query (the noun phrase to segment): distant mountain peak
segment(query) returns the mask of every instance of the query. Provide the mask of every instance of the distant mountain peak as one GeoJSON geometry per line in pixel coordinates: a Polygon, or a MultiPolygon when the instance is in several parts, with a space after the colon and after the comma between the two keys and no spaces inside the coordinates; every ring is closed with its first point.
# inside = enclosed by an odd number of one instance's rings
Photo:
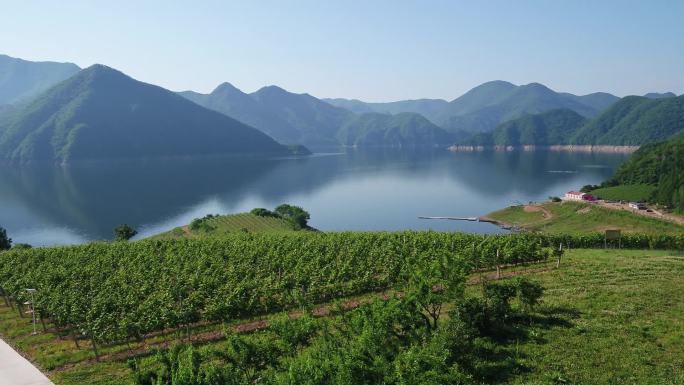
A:
{"type": "Polygon", "coordinates": [[[261,88],[254,93],[259,94],[268,93],[273,94],[291,94],[290,92],[278,86],[274,85],[269,85],[261,88]]]}
{"type": "Polygon", "coordinates": [[[241,95],[245,93],[230,83],[228,82],[224,82],[220,84],[211,92],[210,96],[211,95],[232,95],[237,94],[241,95]]]}
{"type": "Polygon", "coordinates": [[[535,91],[550,92],[555,92],[547,86],[537,82],[533,82],[528,84],[520,86],[519,89],[524,90],[526,89],[535,91]]]}
{"type": "Polygon", "coordinates": [[[513,87],[517,87],[516,85],[510,82],[502,80],[491,80],[493,81],[488,81],[483,83],[478,86],[474,87],[475,88],[479,87],[496,86],[501,86],[513,88],[513,87]]]}
{"type": "Polygon", "coordinates": [[[101,64],[94,64],[80,71],[74,78],[89,78],[98,80],[103,79],[126,79],[133,80],[132,78],[120,71],[105,65],[101,64]]]}

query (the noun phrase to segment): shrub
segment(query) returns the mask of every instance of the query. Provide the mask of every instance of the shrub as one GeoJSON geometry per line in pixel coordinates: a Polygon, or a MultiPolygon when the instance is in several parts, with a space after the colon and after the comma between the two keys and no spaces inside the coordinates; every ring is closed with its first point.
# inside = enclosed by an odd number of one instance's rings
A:
{"type": "Polygon", "coordinates": [[[264,208],[254,208],[249,212],[253,215],[261,217],[273,217],[277,218],[281,216],[274,212],[264,208]]]}
{"type": "Polygon", "coordinates": [[[308,221],[310,218],[310,214],[301,207],[287,204],[282,204],[275,208],[275,212],[282,217],[291,221],[296,229],[303,229],[308,227],[308,221]]]}
{"type": "Polygon", "coordinates": [[[123,224],[118,226],[114,229],[115,237],[117,241],[126,241],[130,239],[135,236],[138,232],[130,226],[126,224],[123,224]]]}
{"type": "Polygon", "coordinates": [[[544,289],[541,284],[529,280],[523,277],[519,277],[516,281],[517,293],[521,303],[528,311],[538,304],[544,292],[544,289]]]}

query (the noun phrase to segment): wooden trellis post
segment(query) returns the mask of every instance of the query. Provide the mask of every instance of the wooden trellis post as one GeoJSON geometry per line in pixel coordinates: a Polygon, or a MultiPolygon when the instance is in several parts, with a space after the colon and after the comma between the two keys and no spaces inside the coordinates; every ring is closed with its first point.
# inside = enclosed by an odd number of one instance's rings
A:
{"type": "Polygon", "coordinates": [[[500,261],[499,259],[500,253],[499,249],[497,249],[496,254],[496,278],[499,279],[501,278],[500,267],[500,261]]]}

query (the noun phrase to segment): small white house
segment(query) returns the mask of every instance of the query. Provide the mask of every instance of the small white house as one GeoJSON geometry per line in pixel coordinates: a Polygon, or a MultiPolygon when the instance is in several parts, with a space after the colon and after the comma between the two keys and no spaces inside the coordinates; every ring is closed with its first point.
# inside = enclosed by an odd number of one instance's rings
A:
{"type": "Polygon", "coordinates": [[[565,194],[565,199],[568,200],[575,200],[580,201],[584,200],[585,193],[574,191],[570,191],[565,194]]]}
{"type": "Polygon", "coordinates": [[[575,191],[570,191],[565,194],[565,200],[572,200],[579,201],[592,202],[596,200],[596,198],[592,195],[588,193],[579,192],[575,191]]]}

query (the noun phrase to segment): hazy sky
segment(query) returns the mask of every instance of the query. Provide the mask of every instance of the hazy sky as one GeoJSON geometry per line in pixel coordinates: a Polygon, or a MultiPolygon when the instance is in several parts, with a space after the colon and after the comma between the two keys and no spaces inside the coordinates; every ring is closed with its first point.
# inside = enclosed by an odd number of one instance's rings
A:
{"type": "Polygon", "coordinates": [[[650,91],[684,93],[684,1],[627,0],[463,1],[340,0],[282,1],[197,1],[148,0],[76,1],[0,0],[0,53],[32,60],[70,61],[84,67],[96,63],[110,65],[138,79],[171,89],[207,92],[225,80],[248,92],[273,83],[294,92],[306,92],[319,97],[344,97],[380,101],[427,97],[453,99],[477,84],[498,78],[518,84],[540,82],[556,90],[581,94],[604,90],[618,95],[641,94],[650,91]]]}

